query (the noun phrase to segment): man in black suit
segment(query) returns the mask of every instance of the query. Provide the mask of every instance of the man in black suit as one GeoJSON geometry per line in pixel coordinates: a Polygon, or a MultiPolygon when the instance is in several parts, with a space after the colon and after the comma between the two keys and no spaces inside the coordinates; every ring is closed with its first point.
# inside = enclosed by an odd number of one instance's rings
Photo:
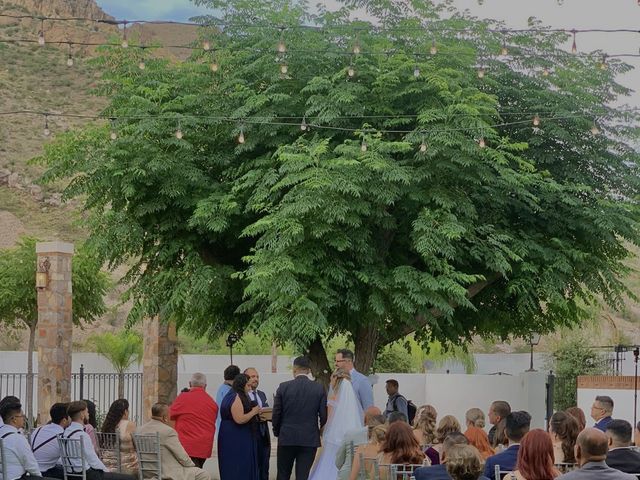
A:
{"type": "Polygon", "coordinates": [[[321,445],[320,440],[320,430],[327,421],[327,397],[323,386],[309,379],[310,363],[308,357],[296,357],[293,368],[294,380],[283,382],[277,389],[274,402],[272,422],[274,436],[278,437],[277,458],[277,480],[290,480],[295,461],[295,480],[307,480],[314,460],[317,448],[321,445]]]}
{"type": "Polygon", "coordinates": [[[610,467],[626,473],[640,473],[640,453],[631,447],[632,433],[632,427],[630,423],[620,419],[609,422],[606,428],[606,432],[609,448],[606,459],[606,464],[610,467]]]}
{"type": "MultiPolygon", "coordinates": [[[[260,480],[269,480],[269,465],[271,446],[270,435],[267,422],[261,418],[258,427],[258,463],[260,475],[260,480]]],[[[259,382],[259,374],[255,368],[248,368],[243,372],[249,379],[249,383],[251,390],[248,395],[251,401],[255,401],[260,408],[269,407],[266,395],[263,391],[258,390],[259,382]]]]}

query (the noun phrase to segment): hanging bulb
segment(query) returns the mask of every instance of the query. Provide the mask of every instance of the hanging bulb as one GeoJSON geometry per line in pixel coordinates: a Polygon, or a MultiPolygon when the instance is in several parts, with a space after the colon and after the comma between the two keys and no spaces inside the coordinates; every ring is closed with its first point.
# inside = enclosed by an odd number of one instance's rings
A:
{"type": "Polygon", "coordinates": [[[51,132],[50,131],[48,123],[48,118],[49,117],[45,116],[45,123],[43,132],[44,136],[49,137],[51,132]]]}
{"type": "Polygon", "coordinates": [[[423,140],[419,147],[419,151],[422,153],[426,152],[427,148],[427,146],[425,142],[423,140]]]}
{"type": "Polygon", "coordinates": [[[436,39],[432,40],[432,44],[430,50],[430,54],[433,55],[437,54],[438,49],[437,48],[435,40],[436,39]]]}
{"type": "Polygon", "coordinates": [[[534,126],[539,126],[540,124],[540,118],[537,114],[533,117],[533,121],[532,122],[534,126]]]}
{"type": "Polygon", "coordinates": [[[281,29],[281,33],[279,41],[277,47],[277,51],[280,53],[285,53],[287,49],[284,39],[284,29],[281,29]]]}
{"type": "Polygon", "coordinates": [[[348,68],[347,73],[349,77],[354,77],[355,73],[355,70],[353,66],[351,64],[348,68]]]}
{"type": "Polygon", "coordinates": [[[366,141],[363,140],[360,148],[362,152],[366,152],[367,150],[367,146],[366,141]]]}
{"type": "Polygon", "coordinates": [[[112,140],[116,140],[117,138],[117,132],[115,130],[111,130],[110,135],[110,139],[112,140]]]}
{"type": "Polygon", "coordinates": [[[544,67],[542,74],[544,77],[548,77],[550,75],[550,71],[548,67],[544,67]]]}
{"type": "Polygon", "coordinates": [[[206,39],[203,43],[203,50],[208,51],[211,49],[211,45],[209,41],[207,40],[206,39]]]}
{"type": "Polygon", "coordinates": [[[607,56],[606,54],[602,56],[602,61],[600,64],[600,69],[603,70],[607,70],[608,68],[607,60],[607,56]]]}
{"type": "Polygon", "coordinates": [[[286,63],[282,63],[280,66],[280,70],[281,74],[286,75],[288,72],[288,65],[286,63]]]}
{"type": "Polygon", "coordinates": [[[44,46],[45,44],[45,39],[43,30],[40,30],[38,34],[38,43],[40,46],[44,46]]]}
{"type": "Polygon", "coordinates": [[[300,127],[300,128],[302,131],[306,131],[308,127],[306,122],[306,118],[304,116],[303,118],[300,127]]]}
{"type": "Polygon", "coordinates": [[[477,73],[478,78],[481,79],[485,77],[485,71],[484,67],[479,67],[477,73]]]}
{"type": "Polygon", "coordinates": [[[237,139],[237,140],[239,144],[244,144],[245,142],[245,137],[242,129],[241,128],[240,133],[237,139]]]}
{"type": "Polygon", "coordinates": [[[183,138],[183,133],[179,125],[175,133],[175,137],[180,140],[181,139],[183,138]]]}
{"type": "Polygon", "coordinates": [[[146,67],[146,65],[144,61],[145,60],[141,60],[138,65],[138,66],[140,70],[144,70],[146,67]]]}
{"type": "Polygon", "coordinates": [[[219,70],[219,65],[216,59],[213,59],[210,65],[210,70],[215,73],[216,72],[219,70]]]}
{"type": "Polygon", "coordinates": [[[72,56],[70,52],[68,55],[68,57],[66,63],[68,67],[72,67],[74,65],[74,61],[72,56]]]}
{"type": "Polygon", "coordinates": [[[414,77],[418,78],[420,75],[420,70],[418,66],[416,65],[413,72],[414,77]]]}
{"type": "Polygon", "coordinates": [[[479,147],[481,148],[485,148],[486,146],[486,145],[485,141],[483,137],[481,137],[478,142],[479,147]]]}
{"type": "Polygon", "coordinates": [[[595,124],[591,127],[590,131],[593,136],[596,136],[600,134],[600,131],[596,124],[595,124]]]}
{"type": "Polygon", "coordinates": [[[571,50],[572,54],[577,54],[577,50],[576,35],[576,31],[574,30],[572,31],[573,35],[573,41],[571,50]]]}
{"type": "Polygon", "coordinates": [[[356,41],[356,44],[355,42],[352,52],[353,50],[353,54],[357,55],[361,53],[361,49],[360,45],[358,41],[356,41]]]}
{"type": "Polygon", "coordinates": [[[121,44],[122,49],[123,48],[128,48],[129,44],[127,38],[127,23],[126,19],[123,23],[123,36],[121,44]]]}
{"type": "Polygon", "coordinates": [[[506,43],[507,42],[503,42],[503,44],[501,48],[500,55],[503,56],[507,56],[508,54],[508,49],[506,43]]]}

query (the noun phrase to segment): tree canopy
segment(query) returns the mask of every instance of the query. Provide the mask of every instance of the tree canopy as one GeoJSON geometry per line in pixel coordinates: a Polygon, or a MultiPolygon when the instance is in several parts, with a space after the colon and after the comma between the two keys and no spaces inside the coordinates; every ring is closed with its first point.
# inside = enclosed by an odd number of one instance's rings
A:
{"type": "Polygon", "coordinates": [[[196,334],[216,337],[220,332],[254,330],[312,353],[317,371],[328,368],[322,340],[343,333],[355,341],[358,368],[368,371],[379,348],[411,334],[424,343],[462,344],[474,335],[523,335],[581,321],[585,306],[597,296],[616,306],[626,289],[618,278],[625,273],[626,244],[638,242],[637,155],[631,145],[637,134],[637,114],[611,105],[630,93],[614,79],[630,67],[612,58],[600,69],[603,52],[575,56],[561,48],[568,36],[546,30],[531,18],[535,31],[503,33],[501,24],[426,1],[349,0],[336,13],[292,0],[197,0],[220,11],[220,19],[204,18],[201,36],[213,45],[182,64],[149,58],[149,49],[106,48],[96,65],[103,70],[101,92],[111,100],[103,116],[114,119],[112,126],[96,125],[63,135],[47,149],[48,178],[72,178],[65,195],[82,197],[90,214],[91,242],[111,266],[133,261],[128,277],[134,302],[131,319],[157,314],[196,334]],[[350,21],[355,9],[366,9],[370,21],[350,21]],[[109,127],[117,131],[117,140],[109,140],[109,127]],[[137,68],[142,56],[147,56],[144,70],[137,68]]]}

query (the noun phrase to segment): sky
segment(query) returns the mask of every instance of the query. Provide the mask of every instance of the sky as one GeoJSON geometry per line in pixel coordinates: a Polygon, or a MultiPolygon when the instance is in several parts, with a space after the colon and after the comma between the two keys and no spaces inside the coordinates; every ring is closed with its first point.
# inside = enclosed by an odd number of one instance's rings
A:
{"type": "MultiPolygon", "coordinates": [[[[461,9],[469,9],[473,15],[485,18],[492,18],[505,21],[509,28],[526,28],[528,18],[533,16],[541,20],[546,24],[557,28],[578,29],[595,28],[614,29],[625,28],[638,30],[640,23],[640,6],[637,0],[454,0],[454,4],[461,9]]],[[[191,17],[213,12],[203,7],[197,7],[188,0],[97,0],[98,4],[109,14],[119,19],[136,20],[163,20],[186,21],[191,17]]],[[[578,51],[585,52],[600,49],[610,54],[621,53],[639,53],[640,33],[615,34],[607,33],[590,33],[577,36],[578,51]]],[[[620,79],[621,83],[636,90],[640,90],[640,58],[625,60],[636,68],[620,79]]],[[[626,103],[640,107],[640,94],[636,93],[626,103]]],[[[330,8],[337,5],[336,0],[324,3],[330,8]]]]}

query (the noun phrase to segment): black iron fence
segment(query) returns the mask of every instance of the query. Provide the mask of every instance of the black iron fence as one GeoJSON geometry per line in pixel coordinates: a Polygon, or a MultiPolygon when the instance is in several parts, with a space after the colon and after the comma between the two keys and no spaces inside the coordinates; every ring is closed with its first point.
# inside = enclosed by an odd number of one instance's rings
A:
{"type": "MultiPolygon", "coordinates": [[[[129,401],[130,407],[129,414],[132,421],[141,424],[143,417],[143,397],[142,393],[143,379],[143,373],[97,373],[85,372],[82,365],[78,373],[72,373],[71,386],[71,396],[73,400],[85,399],[93,401],[96,405],[99,423],[108,410],[112,402],[120,397],[125,398],[129,401]]],[[[22,400],[27,418],[35,418],[37,413],[37,401],[38,397],[37,380],[37,374],[33,374],[33,390],[34,394],[33,405],[27,405],[27,395],[28,373],[0,373],[0,398],[10,395],[16,396],[22,400]]]]}

